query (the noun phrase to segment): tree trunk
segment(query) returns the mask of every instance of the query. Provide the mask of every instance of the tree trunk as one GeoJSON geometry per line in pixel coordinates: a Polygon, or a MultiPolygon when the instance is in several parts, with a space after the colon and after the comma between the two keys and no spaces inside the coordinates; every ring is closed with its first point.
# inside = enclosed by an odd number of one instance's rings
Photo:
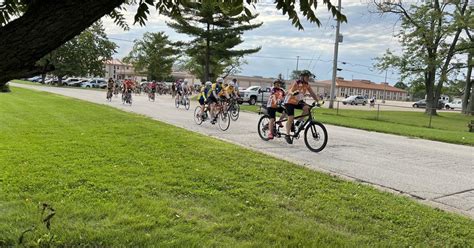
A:
{"type": "Polygon", "coordinates": [[[472,55],[473,54],[469,53],[467,63],[468,67],[466,79],[466,84],[464,94],[462,100],[462,112],[465,114],[474,114],[472,108],[468,108],[469,106],[473,106],[472,101],[472,82],[471,78],[472,70],[474,65],[472,63],[472,55]]]}
{"type": "MultiPolygon", "coordinates": [[[[210,72],[210,42],[209,37],[206,37],[206,49],[205,66],[205,81],[209,81],[211,79],[209,78],[210,72]]],[[[208,22],[207,27],[207,32],[209,35],[210,31],[210,25],[208,22]]]]}
{"type": "Polygon", "coordinates": [[[126,0],[84,0],[80,1],[72,0],[44,0],[42,1],[32,1],[27,10],[22,16],[15,20],[0,28],[0,71],[0,87],[13,78],[27,77],[44,73],[44,68],[40,68],[34,65],[40,59],[80,33],[103,16],[109,13],[114,9],[122,4],[126,0]]]}
{"type": "MultiPolygon", "coordinates": [[[[470,115],[474,115],[474,87],[471,87],[470,99],[467,107],[467,114],[470,115]]],[[[472,84],[472,79],[471,81],[471,86],[472,84]]]]}
{"type": "Polygon", "coordinates": [[[425,113],[430,115],[437,115],[436,108],[437,110],[437,100],[435,92],[435,83],[434,85],[435,79],[436,69],[434,68],[428,72],[425,78],[426,96],[426,104],[427,102],[425,113]]]}
{"type": "Polygon", "coordinates": [[[62,83],[63,76],[58,76],[58,81],[57,85],[58,87],[63,86],[63,81],[62,83]]]}
{"type": "Polygon", "coordinates": [[[41,82],[43,84],[45,84],[46,73],[42,73],[42,77],[41,82]]]}

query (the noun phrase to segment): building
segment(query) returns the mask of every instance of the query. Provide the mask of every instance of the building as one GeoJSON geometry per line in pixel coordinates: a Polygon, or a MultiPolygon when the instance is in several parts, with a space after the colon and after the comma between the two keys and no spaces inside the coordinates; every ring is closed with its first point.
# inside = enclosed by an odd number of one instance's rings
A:
{"type": "MultiPolygon", "coordinates": [[[[354,95],[360,95],[369,98],[375,97],[377,99],[391,100],[398,101],[404,101],[408,99],[408,95],[407,91],[394,87],[385,82],[379,83],[371,82],[370,80],[354,79],[350,81],[340,77],[338,77],[336,81],[336,97],[345,98],[343,97],[354,95]]],[[[329,95],[330,90],[331,80],[325,80],[323,81],[317,81],[321,88],[320,91],[324,90],[325,94],[329,95]]]]}
{"type": "Polygon", "coordinates": [[[111,60],[107,60],[104,65],[105,77],[106,78],[112,78],[115,80],[131,79],[139,82],[143,80],[142,79],[146,80],[146,76],[143,75],[143,73],[137,73],[134,69],[133,65],[129,64],[123,62],[118,59],[113,59],[111,60]]]}

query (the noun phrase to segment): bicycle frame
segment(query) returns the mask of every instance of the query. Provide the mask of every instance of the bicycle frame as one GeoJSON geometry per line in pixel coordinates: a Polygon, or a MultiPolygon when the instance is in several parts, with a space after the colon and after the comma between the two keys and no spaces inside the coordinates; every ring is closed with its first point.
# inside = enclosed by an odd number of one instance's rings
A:
{"type": "MultiPolygon", "coordinates": [[[[309,110],[308,114],[304,114],[297,116],[294,117],[294,120],[306,117],[308,117],[304,122],[303,127],[305,127],[310,123],[313,121],[312,110],[315,106],[314,106],[307,104],[305,105],[310,107],[309,110]]],[[[298,137],[301,131],[302,131],[306,128],[298,128],[298,130],[295,130],[294,133],[293,137],[298,137]]],[[[287,122],[288,118],[284,118],[284,119],[276,121],[275,120],[275,125],[282,124],[280,123],[287,122]]],[[[285,112],[286,114],[286,109],[285,112]]]]}

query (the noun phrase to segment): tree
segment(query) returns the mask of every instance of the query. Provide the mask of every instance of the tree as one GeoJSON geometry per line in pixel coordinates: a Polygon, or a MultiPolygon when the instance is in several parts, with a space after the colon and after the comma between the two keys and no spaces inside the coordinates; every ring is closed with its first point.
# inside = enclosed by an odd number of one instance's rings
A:
{"type": "Polygon", "coordinates": [[[203,65],[203,70],[197,68],[193,71],[203,72],[196,75],[203,81],[213,80],[224,72],[224,69],[236,64],[245,55],[258,52],[260,48],[237,50],[234,48],[243,42],[241,35],[246,31],[260,27],[263,23],[253,24],[249,23],[258,16],[253,14],[243,15],[243,10],[239,5],[228,7],[217,1],[210,0],[194,1],[183,4],[180,16],[169,15],[173,18],[173,22],[166,23],[177,32],[186,34],[195,38],[186,44],[186,54],[199,64],[195,66],[203,65]]]}
{"type": "Polygon", "coordinates": [[[155,33],[146,32],[141,40],[136,40],[132,50],[124,60],[125,62],[133,64],[136,71],[143,71],[147,73],[149,79],[161,81],[166,79],[171,75],[173,63],[177,60],[179,51],[175,49],[173,44],[163,32],[155,33]]]}
{"type": "Polygon", "coordinates": [[[300,78],[300,75],[302,71],[300,70],[294,70],[291,72],[290,79],[292,80],[296,80],[300,78]]]}
{"type": "MultiPolygon", "coordinates": [[[[165,12],[179,15],[182,1],[168,0],[128,0],[84,0],[80,1],[72,0],[44,0],[40,1],[18,0],[5,0],[0,3],[0,58],[4,58],[0,62],[0,88],[11,79],[41,74],[53,69],[49,67],[40,67],[36,65],[37,61],[83,31],[105,15],[110,15],[119,26],[127,28],[122,12],[127,5],[139,3],[134,22],[144,25],[149,14],[149,7],[154,7],[161,13],[165,12]]],[[[289,17],[295,26],[301,29],[300,18],[296,10],[296,0],[276,0],[276,7],[289,17]]],[[[303,17],[320,26],[320,22],[315,13],[319,2],[312,0],[301,0],[300,7],[303,17]]],[[[329,0],[323,0],[323,4],[340,20],[346,21],[346,19],[329,0]]],[[[235,5],[240,4],[247,14],[250,7],[239,1],[227,1],[223,4],[235,5]]],[[[252,4],[253,0],[244,0],[248,4],[252,4]]]]}
{"type": "Polygon", "coordinates": [[[434,0],[418,6],[412,5],[407,8],[402,2],[390,1],[386,1],[382,3],[375,3],[381,13],[392,13],[400,16],[401,20],[401,29],[397,37],[399,37],[403,50],[401,55],[394,54],[389,51],[382,57],[378,59],[377,67],[381,70],[391,67],[395,67],[399,69],[403,80],[408,79],[414,80],[423,79],[426,88],[427,104],[426,113],[436,114],[437,100],[440,96],[443,85],[447,80],[449,73],[457,67],[451,63],[452,60],[459,51],[456,48],[461,33],[465,26],[466,20],[471,14],[471,10],[467,8],[468,1],[461,2],[458,0],[451,1],[454,7],[448,7],[448,1],[442,3],[438,0],[434,0]]]}
{"type": "Polygon", "coordinates": [[[84,75],[100,76],[104,76],[104,65],[105,61],[111,58],[117,46],[114,42],[109,41],[105,32],[102,22],[98,21],[79,35],[44,57],[37,63],[38,66],[43,67],[51,66],[55,69],[52,73],[58,77],[58,84],[62,86],[62,78],[65,76],[86,76],[84,75]]]}
{"type": "Polygon", "coordinates": [[[407,89],[408,86],[402,82],[398,82],[393,86],[400,89],[407,89]]]}
{"type": "Polygon", "coordinates": [[[474,66],[474,59],[473,57],[474,53],[474,49],[471,44],[474,44],[474,38],[470,30],[474,30],[474,17],[472,14],[468,23],[469,25],[464,29],[467,39],[463,40],[460,45],[460,50],[466,47],[467,57],[467,63],[466,61],[467,70],[465,82],[466,82],[462,99],[462,113],[470,115],[474,115],[474,90],[472,77],[472,70],[474,66]]]}

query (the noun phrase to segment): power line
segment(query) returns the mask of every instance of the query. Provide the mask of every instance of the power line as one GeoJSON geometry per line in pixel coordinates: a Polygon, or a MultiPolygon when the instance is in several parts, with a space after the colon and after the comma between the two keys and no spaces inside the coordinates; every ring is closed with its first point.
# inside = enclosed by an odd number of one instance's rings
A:
{"type": "MultiPolygon", "coordinates": [[[[250,55],[245,57],[249,57],[258,58],[275,59],[290,60],[295,60],[298,58],[286,57],[268,56],[250,55]]],[[[300,61],[309,61],[312,59],[306,58],[299,58],[300,61]]],[[[318,59],[318,61],[325,62],[332,62],[332,60],[324,60],[318,59]]]]}

